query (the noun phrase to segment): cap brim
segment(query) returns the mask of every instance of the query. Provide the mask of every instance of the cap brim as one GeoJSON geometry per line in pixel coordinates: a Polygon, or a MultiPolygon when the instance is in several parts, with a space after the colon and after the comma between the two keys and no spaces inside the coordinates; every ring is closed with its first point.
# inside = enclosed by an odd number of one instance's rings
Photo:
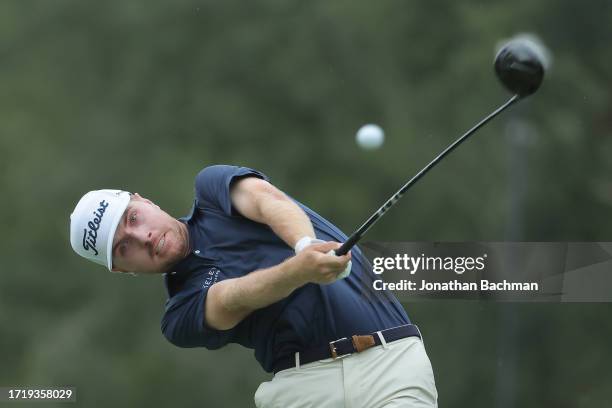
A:
{"type": "Polygon", "coordinates": [[[129,192],[123,192],[120,196],[122,201],[119,203],[122,207],[115,215],[110,228],[107,242],[107,267],[109,271],[112,271],[113,263],[112,264],[113,248],[114,236],[117,228],[130,201],[131,197],[129,192]]]}

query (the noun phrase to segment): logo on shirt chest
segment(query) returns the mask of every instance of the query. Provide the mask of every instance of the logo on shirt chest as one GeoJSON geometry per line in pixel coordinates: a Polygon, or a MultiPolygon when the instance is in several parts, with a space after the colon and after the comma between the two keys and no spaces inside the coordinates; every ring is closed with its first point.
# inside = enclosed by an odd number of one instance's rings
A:
{"type": "Polygon", "coordinates": [[[207,288],[218,281],[218,276],[220,272],[219,268],[213,267],[209,269],[205,276],[205,279],[202,286],[203,288],[207,288]]]}

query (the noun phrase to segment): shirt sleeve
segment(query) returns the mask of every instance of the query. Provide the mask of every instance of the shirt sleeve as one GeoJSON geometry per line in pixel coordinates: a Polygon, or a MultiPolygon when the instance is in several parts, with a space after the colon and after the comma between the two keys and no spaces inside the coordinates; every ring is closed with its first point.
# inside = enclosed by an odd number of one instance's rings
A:
{"type": "Polygon", "coordinates": [[[238,179],[251,176],[260,178],[269,182],[269,178],[262,173],[246,167],[241,167],[226,165],[214,165],[204,168],[196,177],[195,186],[197,205],[202,208],[206,207],[218,209],[230,216],[239,214],[233,208],[231,203],[230,190],[231,184],[238,179]]]}
{"type": "Polygon", "coordinates": [[[179,347],[187,348],[192,347],[204,347],[210,349],[217,349],[227,344],[231,340],[234,329],[220,331],[208,327],[205,322],[205,303],[207,294],[210,287],[201,287],[192,289],[178,294],[167,301],[166,306],[166,311],[163,317],[161,326],[164,336],[173,344],[179,347]]]}

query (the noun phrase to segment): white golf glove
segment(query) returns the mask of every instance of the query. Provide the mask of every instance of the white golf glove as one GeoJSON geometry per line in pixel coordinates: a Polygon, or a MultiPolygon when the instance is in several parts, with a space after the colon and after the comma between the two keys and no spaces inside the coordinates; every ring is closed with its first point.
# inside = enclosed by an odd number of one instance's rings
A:
{"type": "MultiPolygon", "coordinates": [[[[295,253],[297,254],[303,250],[310,245],[320,243],[325,243],[326,241],[314,238],[308,236],[304,236],[296,243],[295,248],[295,253]]],[[[337,275],[337,279],[343,279],[349,276],[351,272],[352,265],[352,261],[350,259],[344,271],[337,275]]],[[[331,255],[336,255],[333,249],[326,254],[331,255]]]]}

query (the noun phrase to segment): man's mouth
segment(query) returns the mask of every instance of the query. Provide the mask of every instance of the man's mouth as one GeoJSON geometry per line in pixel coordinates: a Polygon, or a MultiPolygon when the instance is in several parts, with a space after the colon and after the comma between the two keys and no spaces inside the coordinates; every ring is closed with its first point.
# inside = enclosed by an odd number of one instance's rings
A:
{"type": "Polygon", "coordinates": [[[155,248],[155,255],[159,255],[160,253],[163,249],[165,245],[165,233],[159,240],[155,248]]]}

